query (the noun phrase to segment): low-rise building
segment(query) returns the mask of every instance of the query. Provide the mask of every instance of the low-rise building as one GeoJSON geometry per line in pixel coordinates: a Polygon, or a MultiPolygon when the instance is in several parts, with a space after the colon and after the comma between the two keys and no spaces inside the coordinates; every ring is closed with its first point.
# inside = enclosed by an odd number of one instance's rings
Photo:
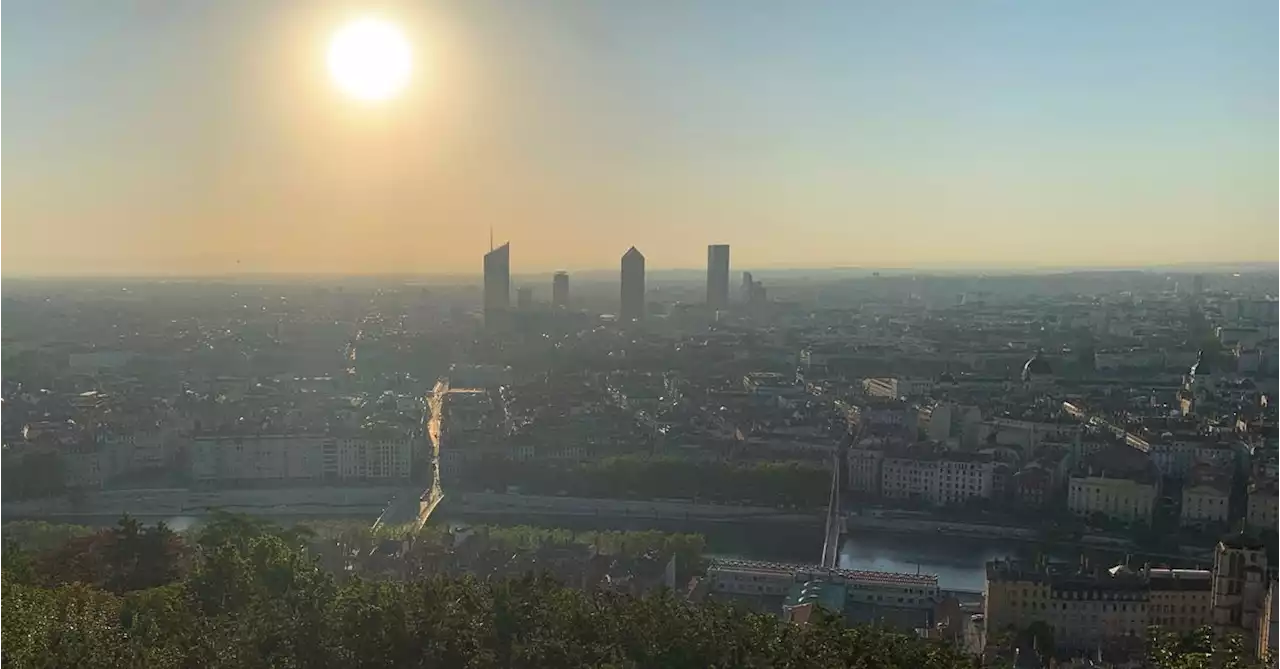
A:
{"type": "Polygon", "coordinates": [[[826,569],[816,566],[740,560],[712,560],[706,575],[712,581],[711,593],[784,598],[793,593],[795,586],[811,583],[829,583],[843,586],[846,593],[846,605],[869,604],[890,607],[930,610],[939,599],[938,578],[934,575],[924,575],[838,569],[826,569]]]}

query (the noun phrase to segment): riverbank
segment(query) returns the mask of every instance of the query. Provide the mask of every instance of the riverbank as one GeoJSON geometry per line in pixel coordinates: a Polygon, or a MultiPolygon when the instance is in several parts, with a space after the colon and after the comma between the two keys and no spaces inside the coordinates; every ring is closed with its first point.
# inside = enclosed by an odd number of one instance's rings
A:
{"type": "Polygon", "coordinates": [[[450,492],[442,507],[451,513],[508,516],[603,517],[624,520],[629,518],[663,520],[729,522],[755,522],[776,524],[821,526],[823,514],[785,511],[767,507],[722,505],[675,501],[655,501],[621,500],[491,493],[462,493],[450,492]]]}
{"type": "Polygon", "coordinates": [[[371,524],[396,495],[411,495],[415,500],[418,494],[409,488],[382,486],[361,487],[256,489],[206,491],[184,488],[95,491],[85,494],[83,499],[75,504],[66,497],[18,502],[7,502],[0,506],[0,517],[4,520],[38,520],[59,521],[68,517],[89,518],[99,517],[117,519],[123,515],[146,519],[179,516],[204,516],[215,508],[231,512],[271,516],[368,516],[371,524]]]}
{"type": "MultiPolygon", "coordinates": [[[[491,524],[531,524],[550,527],[591,526],[596,529],[655,529],[707,533],[709,528],[729,528],[719,534],[742,535],[753,541],[727,541],[722,552],[752,558],[812,562],[820,557],[823,515],[763,507],[723,505],[671,500],[653,501],[600,499],[450,491],[435,514],[443,519],[491,524]],[[795,550],[775,551],[772,547],[781,544],[795,550]]],[[[195,522],[215,509],[261,516],[286,524],[327,518],[360,519],[372,523],[397,499],[417,500],[420,490],[406,487],[368,486],[332,488],[301,488],[206,491],[185,489],[122,490],[89,492],[78,506],[65,499],[3,504],[0,515],[5,520],[32,520],[108,526],[125,514],[149,522],[195,522]]],[[[849,515],[841,565],[852,568],[894,571],[924,569],[928,563],[943,571],[959,569],[971,586],[988,558],[1042,554],[1074,562],[1084,553],[1096,559],[1108,560],[1143,554],[1128,541],[1111,537],[1084,536],[1079,542],[1046,544],[1035,529],[932,519],[923,514],[887,510],[849,515]],[[864,560],[843,557],[858,554],[858,545],[879,545],[886,536],[902,539],[888,565],[876,563],[883,556],[875,553],[864,560]],[[983,559],[948,565],[946,554],[980,555],[983,559]],[[940,553],[912,551],[915,547],[944,546],[940,553]]],[[[1175,555],[1149,555],[1142,558],[1186,567],[1207,559],[1208,550],[1175,555]]]]}
{"type": "MultiPolygon", "coordinates": [[[[207,515],[212,509],[277,517],[329,514],[345,517],[367,515],[371,524],[384,513],[393,500],[417,500],[421,491],[413,488],[374,486],[373,487],[257,489],[208,491],[175,488],[166,489],[99,491],[88,493],[80,504],[74,504],[65,498],[6,503],[0,509],[0,519],[56,520],[72,517],[96,517],[117,518],[125,514],[140,518],[207,515]]],[[[459,512],[523,517],[536,516],[567,517],[579,516],[613,518],[622,521],[631,518],[689,521],[758,522],[807,525],[821,524],[822,514],[785,511],[767,507],[719,505],[677,501],[644,501],[465,492],[449,492],[440,506],[459,512]]]]}

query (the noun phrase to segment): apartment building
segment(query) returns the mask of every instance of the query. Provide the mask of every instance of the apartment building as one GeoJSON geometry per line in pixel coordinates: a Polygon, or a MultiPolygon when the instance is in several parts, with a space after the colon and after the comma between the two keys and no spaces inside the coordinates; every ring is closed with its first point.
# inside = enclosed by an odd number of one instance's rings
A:
{"type": "Polygon", "coordinates": [[[1154,481],[1113,477],[1105,475],[1071,476],[1068,486],[1068,509],[1077,516],[1086,518],[1098,512],[1113,519],[1125,522],[1150,524],[1158,493],[1158,487],[1154,481]]]}
{"type": "Polygon", "coordinates": [[[1080,441],[1084,431],[1078,421],[1064,413],[1053,416],[1025,417],[995,416],[985,422],[979,432],[979,436],[982,441],[990,441],[997,445],[1017,446],[1028,456],[1035,456],[1040,450],[1043,444],[1072,444],[1080,441]]]}
{"type": "Polygon", "coordinates": [[[1241,457],[1242,444],[1214,436],[1194,434],[1176,434],[1167,432],[1158,436],[1145,438],[1149,445],[1149,455],[1162,476],[1177,479],[1185,479],[1197,464],[1209,464],[1222,468],[1233,468],[1241,457]]]}
{"type": "Polygon", "coordinates": [[[993,460],[988,456],[975,453],[948,451],[934,444],[922,443],[886,455],[882,461],[881,496],[892,499],[913,499],[939,506],[960,503],[972,498],[990,498],[993,490],[994,478],[993,460]]]}
{"type": "Polygon", "coordinates": [[[1024,629],[1037,621],[1051,626],[1059,650],[1095,650],[1110,640],[1145,637],[1150,625],[1183,634],[1211,624],[1219,635],[1241,634],[1252,653],[1267,648],[1274,583],[1267,581],[1265,545],[1239,535],[1222,540],[1215,549],[1215,563],[1211,570],[1116,566],[1109,569],[1092,569],[1083,563],[1079,566],[999,560],[988,562],[984,595],[986,624],[989,631],[1024,629]]]}
{"type": "Polygon", "coordinates": [[[191,474],[194,481],[208,484],[271,481],[320,481],[324,480],[403,479],[410,476],[413,443],[408,435],[344,436],[321,434],[262,434],[258,435],[199,435],[193,441],[191,449],[191,474]]]}
{"type": "Polygon", "coordinates": [[[881,494],[882,466],[885,455],[884,451],[876,443],[866,445],[855,445],[848,450],[847,465],[847,477],[845,483],[845,488],[848,492],[877,498],[881,494]]]}
{"type": "Polygon", "coordinates": [[[1185,527],[1203,527],[1217,524],[1224,525],[1228,522],[1232,481],[1231,473],[1207,464],[1201,464],[1192,469],[1187,484],[1183,487],[1180,514],[1180,524],[1185,527]]]}
{"type": "Polygon", "coordinates": [[[1150,524],[1156,501],[1160,492],[1160,476],[1146,453],[1124,445],[1115,445],[1088,456],[1068,481],[1068,509],[1075,515],[1086,518],[1098,513],[1123,522],[1150,524]]]}
{"type": "Polygon", "coordinates": [[[1251,529],[1273,533],[1276,531],[1278,518],[1278,497],[1280,497],[1280,489],[1275,478],[1262,478],[1250,485],[1248,493],[1246,516],[1246,522],[1251,529]]]}

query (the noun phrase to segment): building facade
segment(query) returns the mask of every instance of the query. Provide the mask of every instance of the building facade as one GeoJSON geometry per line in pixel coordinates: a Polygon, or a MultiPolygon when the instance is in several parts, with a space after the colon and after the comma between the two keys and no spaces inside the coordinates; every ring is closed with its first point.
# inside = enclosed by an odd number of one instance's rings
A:
{"type": "Polygon", "coordinates": [[[191,445],[191,475],[194,482],[206,484],[225,484],[272,481],[293,482],[336,480],[391,480],[406,479],[410,476],[413,441],[409,436],[354,437],[319,434],[265,434],[237,436],[196,436],[191,445]]]}
{"type": "Polygon", "coordinates": [[[1232,479],[1229,473],[1208,465],[1200,465],[1193,470],[1190,479],[1183,488],[1180,515],[1180,524],[1185,527],[1202,527],[1217,524],[1224,525],[1228,522],[1232,479]]]}
{"type": "Polygon", "coordinates": [[[943,506],[960,503],[976,498],[987,499],[992,496],[994,477],[993,461],[987,456],[965,452],[938,451],[918,445],[902,452],[886,455],[881,465],[881,493],[884,498],[918,500],[932,505],[943,506]]]}
{"type": "Polygon", "coordinates": [[[620,319],[625,322],[644,319],[645,307],[645,259],[643,255],[636,247],[632,246],[621,258],[621,282],[620,319]]]}
{"type": "Polygon", "coordinates": [[[837,569],[829,570],[814,566],[739,560],[712,560],[706,575],[712,580],[711,591],[717,593],[769,597],[785,597],[797,584],[814,583],[831,583],[845,586],[847,599],[846,604],[871,604],[899,608],[930,609],[940,600],[937,576],[837,569]]]}
{"type": "Polygon", "coordinates": [[[505,243],[485,254],[483,264],[484,290],[484,301],[483,305],[486,324],[493,325],[505,315],[510,306],[510,252],[509,243],[505,243]]]}
{"type": "Polygon", "coordinates": [[[984,604],[988,638],[996,632],[1022,630],[1037,622],[1049,625],[1059,650],[1092,651],[1110,643],[1143,639],[1152,625],[1177,633],[1187,633],[1210,624],[1219,636],[1239,634],[1252,654],[1268,647],[1274,583],[1268,580],[1265,545],[1242,537],[1231,537],[1217,545],[1212,570],[1115,566],[1109,569],[1092,569],[1086,566],[996,560],[987,564],[984,604]]]}
{"type": "Polygon", "coordinates": [[[706,297],[709,308],[716,310],[728,309],[729,303],[729,284],[730,250],[729,245],[709,245],[708,249],[707,272],[707,284],[706,297]]]}
{"type": "Polygon", "coordinates": [[[874,446],[862,447],[855,446],[848,449],[846,490],[853,493],[869,497],[879,497],[881,493],[883,450],[874,446]]]}
{"type": "Polygon", "coordinates": [[[559,271],[554,274],[552,282],[552,304],[553,308],[567,308],[569,301],[569,276],[567,272],[559,271]]]}
{"type": "Polygon", "coordinates": [[[1246,519],[1248,526],[1252,529],[1274,533],[1277,527],[1278,513],[1278,485],[1274,478],[1256,482],[1249,487],[1247,502],[1246,519]]]}
{"type": "Polygon", "coordinates": [[[1096,513],[1125,522],[1150,524],[1158,493],[1156,483],[1124,478],[1117,478],[1095,475],[1091,476],[1071,476],[1068,486],[1068,509],[1077,516],[1088,517],[1096,513]]]}

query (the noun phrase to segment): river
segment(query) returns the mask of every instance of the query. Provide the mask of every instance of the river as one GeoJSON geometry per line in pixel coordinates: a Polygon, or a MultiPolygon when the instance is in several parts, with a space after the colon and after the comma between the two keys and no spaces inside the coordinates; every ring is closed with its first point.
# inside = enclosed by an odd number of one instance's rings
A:
{"type": "MultiPolygon", "coordinates": [[[[905,535],[862,531],[846,536],[839,554],[839,567],[849,569],[937,575],[944,590],[983,591],[986,562],[993,559],[1014,557],[1029,558],[1034,556],[1034,547],[1023,542],[920,535],[905,535]]],[[[817,524],[784,526],[773,523],[735,523],[641,519],[552,518],[530,517],[524,524],[578,530],[651,530],[700,533],[706,537],[708,556],[716,557],[817,564],[821,555],[822,527],[817,524]]],[[[446,513],[440,519],[453,523],[494,524],[513,524],[510,516],[446,513]]],[[[1074,555],[1050,553],[1056,559],[1075,559],[1074,555]]]]}

